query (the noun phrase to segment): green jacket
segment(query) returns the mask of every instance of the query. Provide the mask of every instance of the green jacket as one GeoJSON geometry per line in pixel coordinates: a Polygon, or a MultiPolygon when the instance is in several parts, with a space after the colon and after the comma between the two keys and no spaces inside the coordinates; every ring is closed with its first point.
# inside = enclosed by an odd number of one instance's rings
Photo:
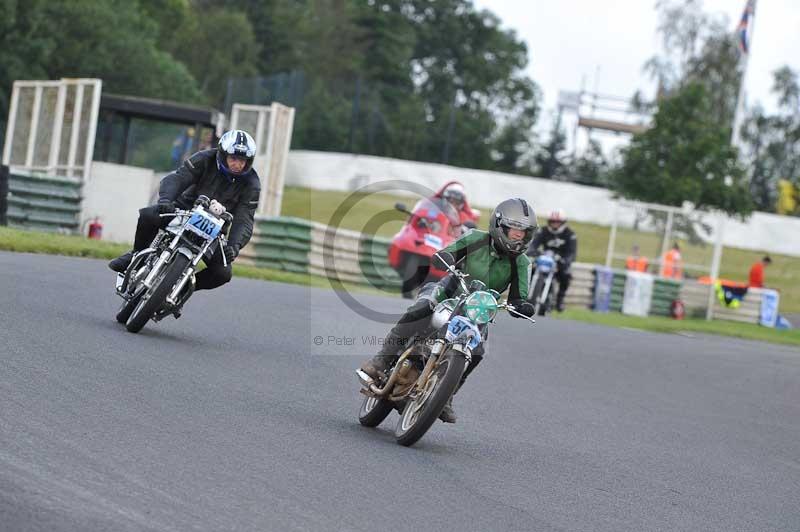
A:
{"type": "Polygon", "coordinates": [[[508,289],[508,300],[526,299],[528,295],[528,285],[531,269],[530,259],[524,254],[520,255],[515,258],[501,255],[494,250],[488,232],[473,229],[443,249],[455,257],[458,269],[469,275],[471,279],[478,279],[484,282],[488,289],[494,289],[501,293],[508,289]]]}

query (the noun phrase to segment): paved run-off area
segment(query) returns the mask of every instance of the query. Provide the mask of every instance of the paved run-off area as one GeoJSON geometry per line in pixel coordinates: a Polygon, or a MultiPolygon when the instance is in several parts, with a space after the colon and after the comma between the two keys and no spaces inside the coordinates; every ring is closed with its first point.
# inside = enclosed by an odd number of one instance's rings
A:
{"type": "MultiPolygon", "coordinates": [[[[412,449],[394,444],[394,414],[377,431],[360,427],[355,416],[360,400],[354,370],[389,326],[358,315],[331,291],[236,278],[221,290],[194,295],[181,319],[149,324],[140,335],[129,334],[112,319],[120,300],[113,293],[113,275],[101,261],[0,252],[0,531],[176,530],[392,530],[800,531],[800,349],[717,337],[689,338],[545,319],[534,325],[502,316],[492,330],[487,358],[455,400],[460,422],[454,426],[437,425],[412,449]]],[[[400,311],[403,300],[360,294],[357,301],[382,312],[400,311]]]]}

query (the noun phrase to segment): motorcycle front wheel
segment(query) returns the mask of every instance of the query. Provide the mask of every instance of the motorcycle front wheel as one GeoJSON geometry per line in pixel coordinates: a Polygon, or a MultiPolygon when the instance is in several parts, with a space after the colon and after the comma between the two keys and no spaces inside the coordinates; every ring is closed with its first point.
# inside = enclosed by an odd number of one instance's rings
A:
{"type": "Polygon", "coordinates": [[[120,324],[125,324],[137,306],[139,301],[141,298],[141,293],[140,295],[135,296],[130,299],[123,302],[118,311],[116,315],[116,319],[120,324]]]}
{"type": "Polygon", "coordinates": [[[180,253],[173,257],[172,262],[166,266],[164,271],[149,291],[142,295],[126,324],[126,328],[129,332],[138,333],[146,324],[155,313],[155,312],[161,308],[170,292],[190,262],[189,258],[180,253]]]}
{"type": "Polygon", "coordinates": [[[404,446],[410,446],[417,442],[437,420],[447,402],[457,389],[466,365],[466,359],[459,353],[451,350],[443,354],[438,361],[424,388],[418,392],[415,398],[408,401],[396,426],[395,433],[397,443],[404,446]]]}

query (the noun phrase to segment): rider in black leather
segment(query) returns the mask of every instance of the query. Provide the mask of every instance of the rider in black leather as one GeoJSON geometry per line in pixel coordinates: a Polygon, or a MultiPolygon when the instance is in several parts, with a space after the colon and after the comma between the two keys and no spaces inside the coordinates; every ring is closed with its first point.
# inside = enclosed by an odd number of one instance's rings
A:
{"type": "Polygon", "coordinates": [[[577,251],[577,238],[574,232],[567,225],[567,221],[564,211],[559,208],[550,212],[547,222],[547,226],[541,228],[530,244],[527,254],[532,257],[549,250],[553,252],[558,258],[558,267],[555,275],[559,288],[556,299],[556,310],[561,313],[564,309],[564,299],[572,278],[570,268],[576,257],[577,251]]]}
{"type": "Polygon", "coordinates": [[[140,210],[133,250],[111,261],[108,266],[114,271],[125,272],[135,253],[149,246],[159,230],[167,225],[171,218],[159,215],[173,213],[176,208],[191,209],[198,196],[204,195],[221,203],[234,216],[227,245],[222,249],[216,249],[210,259],[205,259],[207,268],[196,275],[196,290],[215,288],[230,281],[232,274],[231,263],[251,238],[260,194],[260,183],[258,175],[252,167],[256,146],[255,142],[249,134],[240,130],[231,130],[223,135],[217,148],[198,152],[185,161],[182,166],[161,180],[158,203],[140,210]],[[224,252],[228,265],[224,266],[222,258],[224,252]]]}

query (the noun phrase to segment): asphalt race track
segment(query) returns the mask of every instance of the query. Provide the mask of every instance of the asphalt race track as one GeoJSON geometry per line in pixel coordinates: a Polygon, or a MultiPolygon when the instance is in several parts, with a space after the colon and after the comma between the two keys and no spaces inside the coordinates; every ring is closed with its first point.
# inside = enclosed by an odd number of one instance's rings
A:
{"type": "MultiPolygon", "coordinates": [[[[487,358],[456,399],[457,426],[438,424],[412,449],[394,444],[395,413],[378,429],[363,429],[356,420],[360,398],[354,368],[373,350],[371,337],[382,337],[389,326],[362,318],[342,303],[334,292],[236,278],[223,289],[194,295],[181,319],[149,324],[139,336],[128,333],[113,318],[120,301],[113,293],[113,275],[102,261],[0,252],[0,531],[200,530],[207,531],[442,531],[800,531],[800,349],[723,338],[662,335],[544,318],[535,325],[503,316],[492,330],[487,358]]],[[[387,311],[402,309],[403,299],[361,295],[358,300],[387,311]]]]}

